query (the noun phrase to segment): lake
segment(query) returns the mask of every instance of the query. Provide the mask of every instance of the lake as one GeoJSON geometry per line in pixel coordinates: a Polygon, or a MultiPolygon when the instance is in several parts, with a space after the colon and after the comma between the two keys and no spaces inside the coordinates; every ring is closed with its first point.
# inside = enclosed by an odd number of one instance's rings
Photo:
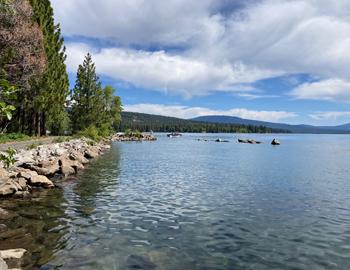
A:
{"type": "Polygon", "coordinates": [[[6,223],[11,230],[1,234],[0,249],[23,247],[29,251],[25,260],[25,269],[150,269],[162,270],[187,269],[350,269],[350,135],[305,135],[283,134],[274,135],[200,134],[187,134],[180,138],[168,138],[162,133],[156,142],[130,143],[113,143],[111,151],[92,163],[79,175],[77,180],[69,180],[61,184],[63,188],[34,194],[32,200],[14,200],[0,201],[0,207],[16,212],[16,217],[6,223]],[[236,138],[252,138],[263,141],[262,145],[238,144],[236,138]],[[226,143],[198,141],[198,137],[213,140],[219,137],[231,141],[226,143]],[[273,146],[269,143],[276,137],[282,142],[282,146],[273,146]]]}

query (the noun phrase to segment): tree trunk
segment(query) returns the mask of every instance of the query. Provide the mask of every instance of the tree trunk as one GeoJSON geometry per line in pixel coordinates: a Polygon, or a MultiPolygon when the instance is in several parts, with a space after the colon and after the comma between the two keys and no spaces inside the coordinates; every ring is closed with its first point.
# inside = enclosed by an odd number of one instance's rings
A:
{"type": "Polygon", "coordinates": [[[45,112],[43,112],[41,118],[41,136],[45,136],[46,134],[46,116],[45,112]]]}
{"type": "Polygon", "coordinates": [[[41,113],[39,113],[41,112],[37,113],[37,133],[36,135],[40,137],[41,135],[41,121],[42,121],[41,117],[41,113]]]}

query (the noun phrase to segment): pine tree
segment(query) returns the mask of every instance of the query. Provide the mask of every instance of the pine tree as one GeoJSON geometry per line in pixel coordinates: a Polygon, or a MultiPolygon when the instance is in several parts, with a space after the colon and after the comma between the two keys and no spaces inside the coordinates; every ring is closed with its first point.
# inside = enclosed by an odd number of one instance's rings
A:
{"type": "MultiPolygon", "coordinates": [[[[32,83],[33,92],[37,94],[34,103],[36,109],[37,109],[35,118],[36,130],[36,134],[40,135],[46,133],[46,124],[49,119],[53,119],[57,115],[65,115],[65,106],[66,100],[69,94],[69,82],[65,64],[66,56],[65,52],[64,41],[61,35],[60,26],[55,24],[53,10],[49,0],[30,0],[34,14],[34,19],[42,29],[44,37],[44,45],[47,61],[47,67],[42,77],[32,83]]],[[[59,129],[64,123],[60,121],[65,121],[65,117],[56,117],[56,121],[50,121],[52,130],[54,131],[59,129]]]]}
{"type": "Polygon", "coordinates": [[[101,88],[101,84],[97,75],[96,74],[96,69],[95,65],[92,61],[92,57],[88,53],[82,65],[79,65],[77,73],[76,83],[74,89],[73,88],[72,103],[71,119],[72,123],[73,131],[77,131],[82,130],[92,125],[96,125],[97,122],[99,122],[100,113],[99,109],[101,108],[99,101],[101,97],[102,92],[101,88]]]}
{"type": "Polygon", "coordinates": [[[78,67],[76,83],[72,95],[71,120],[74,132],[80,131],[92,126],[94,126],[99,129],[103,136],[107,135],[113,127],[117,127],[120,121],[121,105],[120,97],[115,96],[115,90],[110,85],[102,89],[98,76],[96,74],[96,68],[93,62],[90,54],[87,54],[83,63],[83,64],[78,67]]]}

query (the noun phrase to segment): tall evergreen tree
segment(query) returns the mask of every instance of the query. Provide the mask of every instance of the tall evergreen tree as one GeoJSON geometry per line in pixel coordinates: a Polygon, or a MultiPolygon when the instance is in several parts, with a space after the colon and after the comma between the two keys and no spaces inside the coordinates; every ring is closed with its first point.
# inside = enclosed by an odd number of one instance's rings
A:
{"type": "Polygon", "coordinates": [[[99,101],[101,97],[102,92],[101,88],[101,84],[97,75],[96,74],[96,69],[95,65],[92,61],[92,58],[90,54],[87,54],[82,65],[79,65],[77,73],[76,83],[74,89],[73,88],[72,102],[71,119],[72,123],[73,131],[77,131],[85,129],[91,125],[96,125],[97,120],[100,116],[100,105],[99,101]]]}
{"type": "Polygon", "coordinates": [[[65,64],[66,56],[65,52],[64,41],[61,35],[60,26],[55,24],[53,10],[49,0],[30,0],[34,14],[34,19],[42,29],[44,37],[44,44],[47,60],[47,67],[42,77],[32,82],[33,90],[37,95],[37,97],[34,101],[36,112],[36,133],[40,135],[44,134],[46,130],[46,124],[49,119],[56,119],[56,121],[50,121],[52,130],[58,130],[62,123],[65,119],[65,117],[56,117],[56,116],[65,114],[65,106],[66,100],[69,94],[69,82],[65,64]]]}
{"type": "Polygon", "coordinates": [[[87,54],[83,63],[83,64],[78,67],[76,83],[72,95],[71,121],[74,132],[86,129],[91,126],[94,126],[103,131],[104,134],[120,123],[121,104],[120,97],[115,96],[115,91],[110,85],[102,89],[98,76],[96,74],[96,68],[93,62],[90,54],[87,54]]]}

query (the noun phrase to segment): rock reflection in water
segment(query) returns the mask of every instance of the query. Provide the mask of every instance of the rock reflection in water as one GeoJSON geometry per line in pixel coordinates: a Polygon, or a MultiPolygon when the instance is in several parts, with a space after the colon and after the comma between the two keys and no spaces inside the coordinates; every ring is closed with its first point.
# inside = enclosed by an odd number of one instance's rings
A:
{"type": "MultiPolygon", "coordinates": [[[[106,174],[104,168],[107,167],[115,166],[115,171],[117,175],[119,171],[119,151],[113,151],[108,153],[99,160],[95,161],[86,168],[76,180],[71,180],[61,183],[62,189],[46,190],[34,193],[32,198],[24,200],[14,199],[0,201],[0,207],[5,209],[14,214],[14,217],[2,223],[0,231],[0,249],[24,248],[28,251],[25,257],[23,269],[55,269],[64,263],[60,261],[61,253],[70,252],[75,249],[74,239],[75,227],[77,224],[83,227],[88,224],[99,221],[93,215],[96,205],[95,201],[98,194],[104,191],[112,182],[116,175],[110,175],[110,171],[106,174]],[[91,172],[96,172],[98,169],[98,174],[91,172]]],[[[97,239],[95,239],[83,243],[84,247],[97,239]]],[[[86,249],[81,249],[81,251],[86,251],[86,249]]]]}
{"type": "Polygon", "coordinates": [[[54,190],[47,190],[40,193],[35,193],[30,200],[17,200],[1,201],[0,206],[15,214],[13,218],[4,222],[7,227],[0,232],[0,249],[24,248],[28,251],[26,255],[23,269],[35,269],[42,265],[46,264],[54,258],[55,251],[64,247],[66,241],[65,236],[68,231],[66,220],[67,218],[65,211],[67,203],[63,195],[63,191],[59,189],[54,190]]]}

